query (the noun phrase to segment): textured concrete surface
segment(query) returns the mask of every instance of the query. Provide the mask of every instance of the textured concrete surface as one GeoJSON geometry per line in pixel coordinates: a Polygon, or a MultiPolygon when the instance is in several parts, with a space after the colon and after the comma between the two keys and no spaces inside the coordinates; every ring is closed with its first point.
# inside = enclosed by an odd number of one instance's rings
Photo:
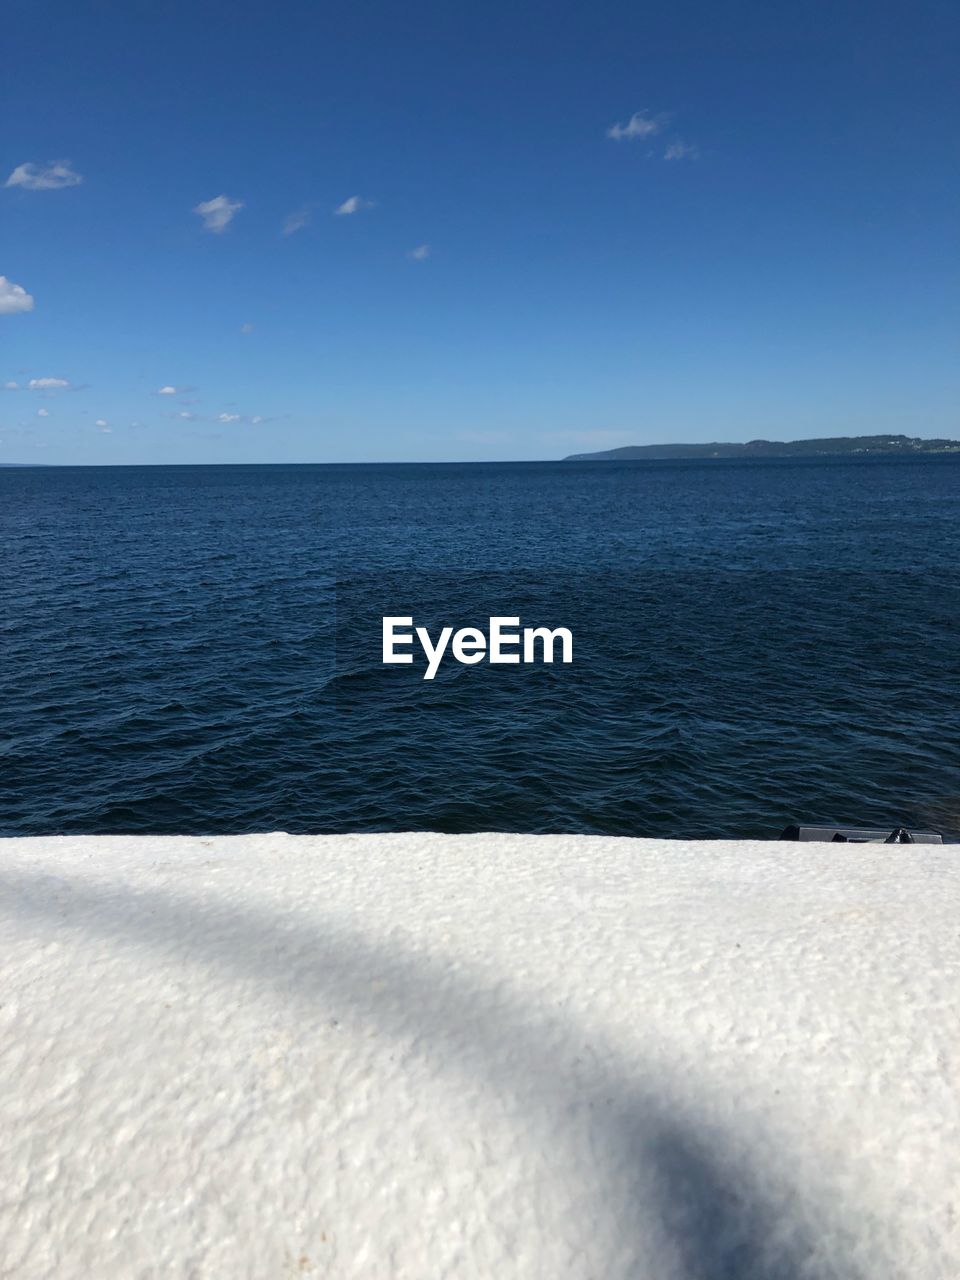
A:
{"type": "Polygon", "coordinates": [[[960,852],[946,848],[655,842],[564,837],[436,836],[297,837],[266,835],[230,838],[64,838],[0,842],[0,1275],[30,1278],[510,1277],[677,1280],[799,1280],[844,1277],[958,1280],[960,1258],[960,852]]]}

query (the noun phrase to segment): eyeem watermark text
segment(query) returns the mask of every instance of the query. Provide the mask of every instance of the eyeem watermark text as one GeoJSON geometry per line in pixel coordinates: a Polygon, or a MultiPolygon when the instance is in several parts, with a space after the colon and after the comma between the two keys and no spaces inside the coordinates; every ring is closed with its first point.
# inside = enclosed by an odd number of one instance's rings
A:
{"type": "Polygon", "coordinates": [[[561,663],[573,663],[573,636],[568,628],[525,627],[520,631],[520,617],[489,617],[488,635],[478,628],[465,627],[457,630],[450,626],[442,627],[435,644],[426,627],[413,627],[413,618],[409,616],[383,616],[382,621],[382,664],[413,664],[415,655],[409,651],[417,640],[427,661],[424,680],[433,680],[448,649],[456,661],[468,665],[480,663],[486,658],[491,664],[553,663],[558,645],[561,663]]]}

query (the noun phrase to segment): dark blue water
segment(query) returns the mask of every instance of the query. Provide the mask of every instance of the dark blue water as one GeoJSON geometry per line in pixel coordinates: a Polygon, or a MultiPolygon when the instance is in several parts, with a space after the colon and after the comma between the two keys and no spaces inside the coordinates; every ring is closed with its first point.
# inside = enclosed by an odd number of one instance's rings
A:
{"type": "Polygon", "coordinates": [[[765,836],[794,821],[929,825],[960,835],[960,458],[431,466],[0,469],[0,833],[441,830],[573,831],[676,836],[765,836]],[[502,612],[574,631],[573,666],[465,667],[448,661],[431,684],[417,668],[380,665],[380,616],[412,612],[419,624],[467,626],[502,612]]]}

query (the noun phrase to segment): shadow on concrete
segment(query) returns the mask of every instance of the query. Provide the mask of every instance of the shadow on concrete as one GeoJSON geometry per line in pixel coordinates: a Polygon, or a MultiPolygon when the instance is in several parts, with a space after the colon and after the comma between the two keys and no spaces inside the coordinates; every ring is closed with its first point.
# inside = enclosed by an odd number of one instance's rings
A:
{"type": "MultiPolygon", "coordinates": [[[[851,1258],[838,1257],[838,1222],[825,1205],[813,1209],[824,1218],[809,1230],[784,1209],[783,1178],[776,1198],[767,1189],[769,1170],[748,1167],[741,1136],[722,1151],[699,1130],[693,1081],[684,1086],[690,1101],[682,1116],[667,1113],[662,1091],[643,1079],[641,1066],[623,1062],[614,1046],[592,1044],[591,1064],[574,1070],[556,1047],[577,1032],[566,1019],[487,981],[433,950],[418,949],[400,929],[386,941],[369,939],[337,919],[323,923],[311,917],[152,888],[18,871],[16,875],[0,872],[0,907],[22,922],[32,917],[45,926],[151,949],[169,963],[194,963],[228,972],[239,985],[238,1000],[252,1000],[265,993],[308,1006],[304,1016],[364,1018],[376,1032],[429,1059],[436,1074],[464,1071],[520,1109],[539,1107],[561,1116],[589,1114],[590,1144],[601,1155],[589,1165],[591,1213],[614,1222],[623,1247],[602,1274],[657,1280],[860,1280],[851,1258]],[[649,1257],[673,1259],[668,1270],[649,1271],[649,1257]],[[660,1239],[649,1240],[651,1215],[660,1239]]],[[[578,1159],[576,1151],[544,1150],[544,1168],[578,1159]]],[[[882,1280],[874,1268],[869,1280],[882,1280]]]]}
{"type": "Polygon", "coordinates": [[[654,1177],[654,1198],[668,1237],[673,1241],[678,1259],[677,1274],[687,1280],[809,1280],[815,1277],[850,1277],[856,1273],[850,1264],[823,1257],[805,1230],[779,1213],[765,1196],[762,1170],[732,1169],[692,1129],[661,1120],[657,1134],[647,1146],[647,1157],[654,1177]]]}

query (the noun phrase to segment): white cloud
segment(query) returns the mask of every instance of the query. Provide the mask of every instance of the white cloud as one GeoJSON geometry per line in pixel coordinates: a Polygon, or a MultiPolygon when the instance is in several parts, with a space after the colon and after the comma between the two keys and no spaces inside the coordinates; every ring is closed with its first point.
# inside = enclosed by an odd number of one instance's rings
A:
{"type": "Polygon", "coordinates": [[[212,199],[201,203],[194,207],[193,211],[202,218],[205,229],[215,233],[223,232],[235,216],[238,211],[244,207],[244,201],[231,201],[226,195],[222,194],[212,199]]]}
{"type": "Polygon", "coordinates": [[[40,417],[45,418],[50,416],[48,409],[42,408],[37,411],[37,416],[40,417]]]}
{"type": "Polygon", "coordinates": [[[112,429],[107,425],[102,423],[98,423],[100,433],[105,434],[112,434],[112,429]]]}
{"type": "Polygon", "coordinates": [[[97,419],[95,425],[100,428],[107,427],[108,424],[106,420],[102,419],[97,419]]]}
{"type": "Polygon", "coordinates": [[[165,396],[174,395],[180,395],[188,393],[196,388],[189,386],[175,386],[170,384],[166,384],[158,389],[152,394],[165,396]]]}
{"type": "Polygon", "coordinates": [[[240,420],[240,415],[223,412],[218,415],[218,421],[222,423],[232,423],[240,420]]]}
{"type": "Polygon", "coordinates": [[[617,141],[650,137],[660,132],[665,121],[663,116],[651,116],[647,111],[640,111],[633,114],[626,125],[616,123],[606,131],[606,136],[617,141]]]}
{"type": "Polygon", "coordinates": [[[284,219],[282,227],[282,235],[288,236],[308,225],[310,218],[310,211],[306,206],[290,214],[284,219]]]}
{"type": "Polygon", "coordinates": [[[189,411],[184,410],[179,412],[178,417],[185,420],[194,420],[196,416],[195,414],[189,411]]]}
{"type": "Polygon", "coordinates": [[[693,144],[688,144],[678,138],[671,141],[666,148],[664,154],[664,160],[671,161],[687,159],[694,160],[699,158],[698,148],[693,144]]]}
{"type": "Polygon", "coordinates": [[[249,334],[253,332],[255,327],[252,323],[247,322],[241,325],[240,330],[241,334],[249,334]]]}
{"type": "Polygon", "coordinates": [[[254,425],[258,425],[265,421],[265,418],[261,415],[256,415],[251,418],[251,423],[254,425]]]}
{"type": "Polygon", "coordinates": [[[9,391],[15,391],[20,389],[19,384],[15,381],[9,381],[4,384],[3,389],[9,391]]]}
{"type": "Polygon", "coordinates": [[[431,250],[431,246],[425,243],[409,251],[407,257],[411,260],[419,262],[424,261],[430,256],[431,250]]]}
{"type": "Polygon", "coordinates": [[[340,205],[334,211],[336,215],[350,215],[365,209],[370,209],[375,206],[375,202],[356,195],[348,198],[340,205]]]}
{"type": "Polygon", "coordinates": [[[6,187],[22,187],[29,190],[60,189],[79,185],[84,179],[71,168],[69,162],[51,162],[45,167],[40,167],[32,163],[21,164],[15,168],[5,183],[6,187]]]}
{"type": "Polygon", "coordinates": [[[67,388],[71,385],[68,380],[50,377],[30,379],[27,385],[28,389],[33,390],[58,390],[67,388]]]}
{"type": "Polygon", "coordinates": [[[0,315],[32,311],[34,304],[34,298],[21,286],[10,281],[7,277],[0,275],[0,315]]]}

